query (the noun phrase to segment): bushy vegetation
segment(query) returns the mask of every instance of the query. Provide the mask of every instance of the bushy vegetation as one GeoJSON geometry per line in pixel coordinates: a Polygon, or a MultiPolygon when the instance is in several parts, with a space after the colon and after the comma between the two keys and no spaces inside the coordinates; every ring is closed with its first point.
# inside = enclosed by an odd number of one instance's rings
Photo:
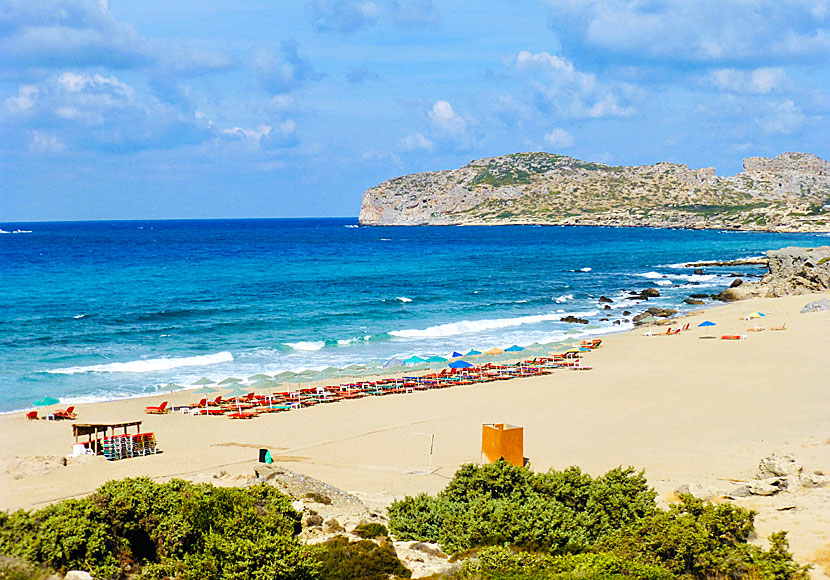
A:
{"type": "Polygon", "coordinates": [[[319,577],[318,549],[302,546],[297,537],[301,529],[300,516],[292,507],[288,497],[265,485],[246,488],[222,488],[176,480],[159,485],[144,477],[109,482],[85,499],[67,500],[35,512],[0,513],[0,553],[19,557],[64,572],[70,569],[87,570],[96,578],[119,578],[128,573],[138,578],[157,579],[170,577],[184,580],[209,578],[226,579],[310,579],[319,577]]]}
{"type": "Polygon", "coordinates": [[[435,497],[422,494],[395,502],[389,507],[390,527],[398,539],[438,542],[445,551],[470,555],[478,551],[477,557],[467,560],[459,575],[461,579],[501,580],[595,578],[621,578],[655,580],[682,578],[754,578],[766,580],[806,580],[806,570],[792,560],[784,533],[773,534],[769,551],[746,543],[753,529],[754,513],[731,505],[712,505],[688,496],[667,511],[656,507],[656,493],[648,487],[643,474],[630,469],[617,468],[595,479],[576,468],[538,473],[501,461],[485,466],[464,465],[446,488],[435,497]]]}
{"type": "Polygon", "coordinates": [[[386,537],[390,534],[387,529],[383,524],[373,522],[371,523],[362,523],[355,527],[353,533],[359,537],[365,539],[369,539],[381,537],[386,537]]]}
{"type": "Polygon", "coordinates": [[[367,540],[352,542],[344,536],[338,536],[322,544],[323,550],[320,557],[322,563],[321,578],[328,580],[385,580],[392,576],[399,578],[409,578],[412,574],[399,560],[391,542],[385,541],[380,544],[367,540]]]}

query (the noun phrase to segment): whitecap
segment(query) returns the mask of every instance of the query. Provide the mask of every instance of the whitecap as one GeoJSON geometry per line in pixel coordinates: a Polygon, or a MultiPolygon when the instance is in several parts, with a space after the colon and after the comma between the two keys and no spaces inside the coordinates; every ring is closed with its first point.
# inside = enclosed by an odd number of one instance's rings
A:
{"type": "Polygon", "coordinates": [[[404,296],[399,296],[401,297],[396,297],[396,301],[397,300],[403,303],[408,303],[412,302],[412,299],[404,296]]]}
{"type": "Polygon", "coordinates": [[[552,299],[557,303],[561,303],[559,304],[566,302],[570,300],[573,300],[574,296],[573,294],[567,294],[557,297],[552,297],[552,299]]]}
{"type": "Polygon", "coordinates": [[[593,271],[591,267],[584,267],[579,269],[580,272],[585,272],[585,273],[593,271]]]}
{"type": "Polygon", "coordinates": [[[649,272],[638,274],[638,276],[650,279],[659,279],[666,278],[668,277],[664,274],[658,272],[653,271],[649,272]]]}
{"type": "Polygon", "coordinates": [[[316,351],[321,349],[325,347],[325,342],[321,341],[301,341],[297,342],[288,342],[283,344],[295,350],[304,351],[316,351]]]}
{"type": "Polygon", "coordinates": [[[214,354],[175,358],[169,358],[165,357],[152,359],[144,359],[132,361],[84,366],[78,366],[54,369],[45,371],[51,374],[75,374],[93,372],[113,373],[117,372],[130,373],[139,373],[165,370],[182,367],[195,366],[203,366],[233,361],[233,356],[230,352],[224,351],[214,354]]]}
{"type": "Polygon", "coordinates": [[[76,319],[81,319],[85,317],[87,315],[83,314],[79,314],[81,315],[74,315],[73,318],[76,319]]]}
{"type": "Polygon", "coordinates": [[[388,332],[389,335],[400,338],[421,339],[450,337],[465,334],[472,334],[484,331],[552,321],[559,321],[561,316],[558,312],[549,314],[533,315],[499,319],[465,320],[433,326],[423,329],[407,329],[388,332]]]}

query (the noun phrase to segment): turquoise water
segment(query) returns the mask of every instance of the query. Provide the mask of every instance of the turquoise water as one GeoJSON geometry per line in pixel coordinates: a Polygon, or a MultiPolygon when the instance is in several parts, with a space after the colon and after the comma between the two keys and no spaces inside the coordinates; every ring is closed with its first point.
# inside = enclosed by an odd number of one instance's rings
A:
{"type": "Polygon", "coordinates": [[[702,277],[681,266],[687,261],[741,258],[788,245],[826,245],[828,237],[815,235],[615,228],[535,227],[365,228],[348,219],[234,220],[0,224],[0,259],[0,411],[23,409],[45,394],[75,403],[149,394],[170,381],[188,385],[205,374],[212,379],[352,364],[380,365],[392,357],[441,355],[537,342],[549,343],[626,328],[622,310],[636,313],[651,305],[678,308],[690,293],[715,293],[733,281],[726,274],[736,270],[759,273],[757,268],[706,269],[702,277]],[[628,291],[657,286],[663,296],[641,303],[624,300],[628,291]],[[558,321],[569,314],[590,319],[588,327],[558,321]],[[614,299],[611,312],[599,309],[596,301],[601,294],[614,299]]]}

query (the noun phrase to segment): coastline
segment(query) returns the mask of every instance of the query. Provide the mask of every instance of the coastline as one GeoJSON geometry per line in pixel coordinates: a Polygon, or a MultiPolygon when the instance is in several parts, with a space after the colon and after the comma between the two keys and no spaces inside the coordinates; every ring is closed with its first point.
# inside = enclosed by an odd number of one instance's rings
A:
{"type": "MultiPolygon", "coordinates": [[[[678,336],[644,336],[644,328],[603,335],[603,346],[584,357],[594,370],[587,372],[556,371],[551,375],[401,395],[360,399],[265,416],[242,422],[219,417],[194,417],[180,414],[144,415],[143,406],[167,400],[178,406],[198,399],[189,391],[78,406],[79,422],[143,421],[142,430],[155,432],[162,454],[114,462],[99,457],[70,461],[67,468],[53,462],[71,451],[72,440],[70,422],[27,421],[22,412],[0,416],[0,427],[7,438],[0,455],[4,468],[0,474],[0,509],[30,508],[90,492],[108,479],[145,475],[162,482],[175,476],[226,485],[243,484],[252,474],[259,448],[270,448],[277,464],[356,493],[381,506],[402,495],[441,490],[460,463],[479,461],[480,424],[505,421],[525,427],[525,453],[535,471],[576,465],[595,475],[621,464],[645,470],[648,480],[666,502],[682,484],[730,485],[728,479],[749,479],[761,458],[773,453],[791,453],[808,468],[830,473],[830,392],[824,387],[830,364],[823,352],[830,312],[799,314],[801,306],[825,294],[756,299],[704,308],[683,317],[693,329],[678,336]],[[765,311],[764,327],[787,323],[786,332],[745,332],[753,323],[739,319],[751,310],[765,311]],[[713,334],[747,334],[746,341],[699,340],[707,329],[695,326],[705,318],[717,322],[713,334]],[[423,434],[435,434],[434,473],[423,476],[428,460],[428,438],[423,434]]],[[[793,552],[804,563],[830,542],[830,488],[825,487],[764,498],[752,497],[736,502],[759,511],[757,526],[761,543],[771,530],[788,529],[793,552]],[[779,511],[785,502],[797,508],[779,511]]]]}

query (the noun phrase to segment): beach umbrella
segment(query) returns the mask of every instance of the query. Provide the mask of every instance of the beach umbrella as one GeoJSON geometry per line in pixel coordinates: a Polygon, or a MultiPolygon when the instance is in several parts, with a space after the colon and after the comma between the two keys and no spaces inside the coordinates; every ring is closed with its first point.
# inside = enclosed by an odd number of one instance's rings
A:
{"type": "Polygon", "coordinates": [[[413,356],[404,360],[403,362],[408,365],[413,365],[425,362],[427,361],[425,359],[418,356],[413,356]]]}
{"type": "Polygon", "coordinates": [[[162,388],[163,391],[172,392],[184,388],[180,385],[171,382],[164,386],[162,388]]]}
{"type": "Polygon", "coordinates": [[[483,354],[482,352],[474,349],[471,349],[465,356],[475,356],[483,354]]]}
{"type": "Polygon", "coordinates": [[[214,381],[204,376],[190,384],[194,385],[198,385],[202,386],[210,384],[215,384],[215,381],[214,381]]]}
{"type": "Polygon", "coordinates": [[[473,367],[474,365],[466,361],[462,360],[458,360],[450,363],[448,367],[455,369],[464,369],[473,367]]]}
{"type": "Polygon", "coordinates": [[[248,391],[239,386],[235,383],[232,384],[236,385],[227,392],[223,394],[223,398],[229,399],[233,398],[236,399],[237,408],[238,412],[241,412],[240,398],[247,395],[248,391]]]}
{"type": "Polygon", "coordinates": [[[224,386],[227,385],[237,384],[242,382],[242,379],[241,379],[234,377],[229,377],[225,379],[224,379],[217,384],[224,386]]]}
{"type": "Polygon", "coordinates": [[[499,355],[504,353],[504,351],[503,350],[496,347],[493,348],[487,351],[485,351],[486,354],[493,355],[499,355]]]}
{"type": "Polygon", "coordinates": [[[278,385],[278,382],[272,380],[266,379],[261,379],[255,381],[248,386],[256,391],[257,390],[268,390],[278,385]]]}
{"type": "Polygon", "coordinates": [[[261,373],[259,373],[248,377],[249,382],[250,381],[254,381],[267,380],[273,378],[269,375],[268,375],[261,373]]]}
{"type": "Polygon", "coordinates": [[[521,352],[525,349],[517,345],[514,345],[509,347],[504,350],[506,352],[521,352]]]}
{"type": "Polygon", "coordinates": [[[291,378],[297,376],[297,373],[287,370],[282,372],[275,375],[274,378],[277,379],[282,379],[291,378]]]}
{"type": "Polygon", "coordinates": [[[60,400],[49,396],[45,396],[33,402],[33,405],[38,406],[48,406],[58,404],[60,400]]]}
{"type": "Polygon", "coordinates": [[[713,326],[717,325],[713,322],[707,320],[699,324],[698,327],[707,327],[713,326]]]}
{"type": "Polygon", "coordinates": [[[391,358],[383,364],[383,368],[387,368],[397,366],[399,366],[404,363],[400,360],[396,358],[391,358]]]}
{"type": "Polygon", "coordinates": [[[453,351],[452,355],[451,353],[451,358],[459,358],[463,356],[465,356],[456,351],[453,351]]]}
{"type": "Polygon", "coordinates": [[[425,362],[432,363],[440,363],[447,362],[448,359],[445,358],[440,356],[432,356],[427,358],[425,362]]]}

